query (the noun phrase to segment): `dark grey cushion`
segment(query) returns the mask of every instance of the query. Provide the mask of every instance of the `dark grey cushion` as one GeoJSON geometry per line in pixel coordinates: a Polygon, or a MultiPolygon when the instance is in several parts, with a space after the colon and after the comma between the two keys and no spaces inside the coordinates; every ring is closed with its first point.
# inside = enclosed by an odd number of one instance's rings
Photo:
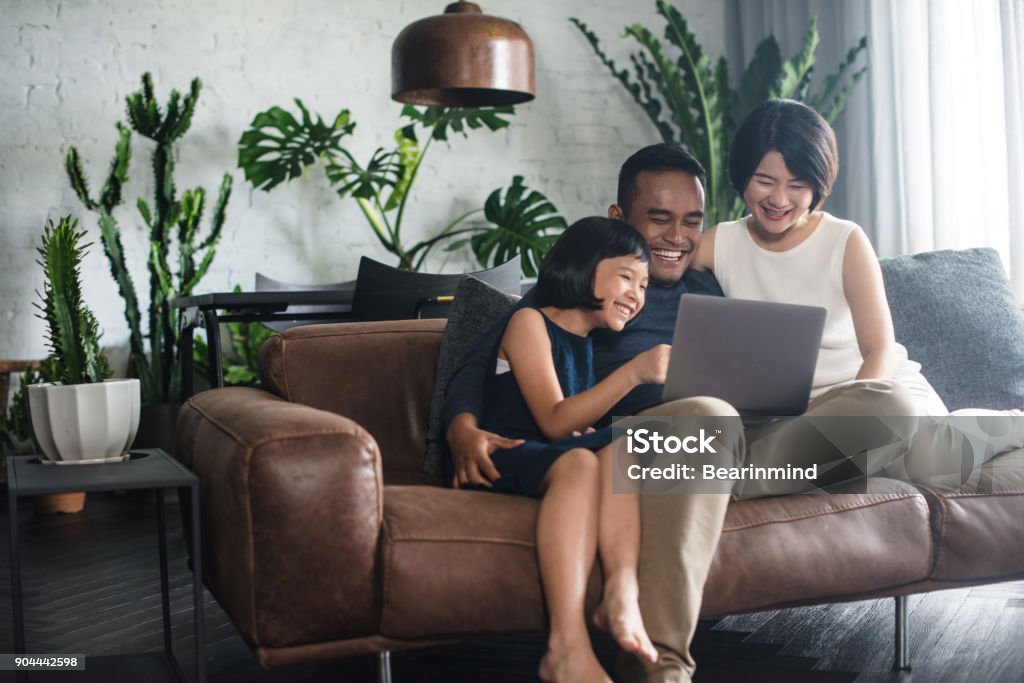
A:
{"type": "MultiPolygon", "coordinates": [[[[359,320],[395,320],[422,317],[444,317],[449,306],[438,306],[422,307],[425,300],[434,297],[452,295],[460,282],[467,274],[436,274],[408,271],[381,263],[364,256],[360,261],[352,304],[352,315],[359,320]]],[[[468,274],[499,289],[517,295],[520,290],[521,268],[519,256],[515,257],[495,267],[468,274]]]]}
{"type": "Polygon", "coordinates": [[[435,384],[430,407],[427,435],[427,447],[423,470],[431,474],[441,477],[443,469],[442,464],[446,448],[444,416],[444,402],[448,384],[454,372],[465,357],[474,347],[481,335],[492,327],[499,319],[510,311],[519,297],[505,293],[471,276],[467,276],[458,284],[440,349],[437,365],[435,384]]]}
{"type": "Polygon", "coordinates": [[[997,252],[992,249],[969,249],[961,251],[946,250],[882,259],[881,266],[898,342],[906,346],[910,358],[922,364],[922,371],[951,410],[970,407],[999,409],[1024,408],[1024,317],[1011,290],[997,252]]]}

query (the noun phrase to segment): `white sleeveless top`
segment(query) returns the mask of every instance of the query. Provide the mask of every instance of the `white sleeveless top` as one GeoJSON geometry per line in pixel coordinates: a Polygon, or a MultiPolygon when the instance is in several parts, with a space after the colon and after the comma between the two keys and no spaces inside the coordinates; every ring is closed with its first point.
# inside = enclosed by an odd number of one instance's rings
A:
{"type": "MultiPolygon", "coordinates": [[[[722,223],[716,227],[714,249],[714,273],[727,297],[825,307],[827,314],[811,394],[813,398],[837,386],[854,380],[863,362],[858,345],[851,312],[845,296],[842,273],[846,242],[857,225],[823,212],[822,220],[812,234],[796,247],[784,252],[776,252],[765,249],[755,243],[748,230],[746,217],[738,221],[722,223]]],[[[908,384],[927,383],[920,374],[920,364],[908,360],[905,348],[897,344],[900,358],[895,378],[908,384]]],[[[928,385],[925,393],[935,393],[928,385]]]]}

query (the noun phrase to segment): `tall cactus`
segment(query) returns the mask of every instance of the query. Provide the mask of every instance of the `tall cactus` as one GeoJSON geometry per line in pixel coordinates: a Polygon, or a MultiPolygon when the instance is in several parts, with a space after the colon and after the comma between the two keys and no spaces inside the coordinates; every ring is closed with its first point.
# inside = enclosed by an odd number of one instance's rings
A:
{"type": "Polygon", "coordinates": [[[86,232],[78,230],[78,222],[69,216],[62,217],[56,226],[48,220],[43,233],[39,264],[44,269],[45,279],[41,304],[36,304],[48,329],[48,338],[56,380],[66,384],[78,384],[100,382],[112,374],[99,343],[99,330],[94,314],[84,305],[80,281],[80,264],[90,244],[81,244],[86,232]]]}
{"type": "Polygon", "coordinates": [[[123,202],[122,187],[127,177],[130,155],[131,131],[122,122],[117,123],[118,139],[113,160],[98,201],[91,199],[77,150],[71,146],[66,157],[66,169],[72,187],[86,208],[98,213],[103,246],[119,291],[125,303],[125,315],[129,328],[133,367],[140,380],[143,401],[149,403],[177,400],[180,390],[181,374],[178,353],[178,329],[170,302],[175,297],[189,295],[208,270],[221,236],[232,185],[231,174],[224,174],[212,213],[210,230],[203,236],[199,233],[206,195],[202,187],[187,191],[178,200],[174,180],[174,144],[189,128],[201,88],[200,79],[194,78],[184,99],[177,90],[172,90],[163,110],[155,99],[151,74],[143,73],[141,90],[128,95],[126,99],[128,122],[134,131],[155,143],[151,160],[154,177],[154,194],[152,206],[140,197],[136,206],[149,232],[148,266],[150,293],[147,319],[149,355],[145,346],[137,294],[126,264],[120,229],[113,211],[123,202]],[[172,245],[177,253],[172,266],[172,245]]]}

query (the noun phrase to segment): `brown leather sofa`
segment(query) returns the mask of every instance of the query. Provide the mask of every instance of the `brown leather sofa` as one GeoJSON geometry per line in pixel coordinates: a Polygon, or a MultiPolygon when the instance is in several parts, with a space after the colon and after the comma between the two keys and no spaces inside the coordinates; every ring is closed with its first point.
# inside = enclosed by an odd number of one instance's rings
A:
{"type": "MultiPolygon", "coordinates": [[[[267,389],[227,388],[204,392],[185,403],[178,420],[178,456],[201,478],[205,570],[208,587],[245,637],[263,666],[423,646],[437,642],[545,629],[545,612],[534,547],[535,501],[525,498],[452,490],[422,472],[427,415],[444,320],[324,325],[296,328],[270,340],[261,352],[267,389]]],[[[988,493],[886,480],[871,494],[796,496],[733,502],[705,592],[702,614],[710,616],[788,606],[892,596],[1024,577],[1024,450],[999,457],[973,476],[1000,482],[988,493]]],[[[590,598],[596,607],[601,573],[595,569],[590,598]]]]}

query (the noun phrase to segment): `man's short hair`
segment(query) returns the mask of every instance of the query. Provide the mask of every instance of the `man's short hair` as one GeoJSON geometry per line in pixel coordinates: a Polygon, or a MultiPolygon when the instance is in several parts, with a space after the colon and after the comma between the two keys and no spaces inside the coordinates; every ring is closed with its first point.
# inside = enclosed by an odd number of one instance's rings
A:
{"type": "Polygon", "coordinates": [[[705,170],[697,160],[680,145],[673,143],[658,143],[643,148],[631,155],[622,165],[619,175],[617,193],[617,203],[624,214],[628,214],[631,205],[638,193],[637,176],[642,172],[682,171],[697,178],[703,188],[706,184],[705,170]]]}
{"type": "Polygon", "coordinates": [[[643,236],[630,225],[620,220],[595,216],[578,220],[563,232],[542,261],[534,294],[536,307],[551,306],[562,309],[582,308],[599,311],[603,302],[594,296],[594,283],[597,266],[602,260],[624,256],[634,256],[645,263],[650,261],[649,247],[643,236]]]}
{"type": "Polygon", "coordinates": [[[749,114],[735,134],[729,156],[729,178],[737,193],[742,196],[753,175],[764,156],[769,152],[776,151],[782,156],[788,169],[797,179],[810,185],[813,192],[812,210],[831,194],[838,173],[839,159],[834,131],[825,119],[812,108],[798,101],[785,99],[773,99],[762,103],[749,114]]]}

